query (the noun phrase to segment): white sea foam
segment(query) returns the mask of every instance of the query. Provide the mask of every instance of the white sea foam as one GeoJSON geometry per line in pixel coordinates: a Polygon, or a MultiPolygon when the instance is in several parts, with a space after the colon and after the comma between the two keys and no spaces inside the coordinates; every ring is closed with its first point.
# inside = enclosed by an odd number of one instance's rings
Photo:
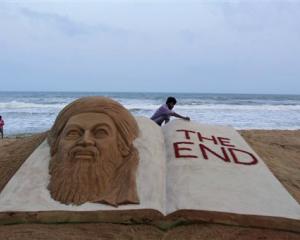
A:
{"type": "Polygon", "coordinates": [[[50,104],[26,102],[15,101],[12,101],[8,102],[0,102],[0,109],[20,109],[37,108],[55,108],[59,109],[63,108],[66,104],[50,104]]]}
{"type": "MultiPolygon", "coordinates": [[[[216,124],[230,125],[238,129],[300,129],[300,96],[260,95],[199,94],[175,94],[178,101],[174,109],[178,113],[184,116],[189,116],[193,121],[216,124]]],[[[0,115],[2,115],[5,121],[5,134],[14,134],[45,131],[49,129],[61,109],[73,100],[83,96],[99,95],[111,97],[121,103],[134,115],[139,116],[151,117],[156,109],[165,102],[167,96],[174,94],[154,93],[109,93],[105,94],[101,93],[46,93],[42,92],[32,93],[24,93],[20,92],[10,93],[0,92],[0,115]]]]}
{"type": "MultiPolygon", "coordinates": [[[[180,109],[181,110],[223,110],[223,111],[227,110],[232,111],[232,110],[253,111],[259,110],[270,111],[299,111],[300,109],[300,105],[271,105],[267,104],[257,105],[244,105],[222,104],[215,104],[193,105],[183,105],[177,104],[174,109],[175,111],[180,109]]],[[[161,105],[150,104],[148,105],[140,103],[142,104],[125,104],[125,107],[129,109],[138,110],[156,110],[161,105]]]]}
{"type": "MultiPolygon", "coordinates": [[[[261,110],[268,111],[266,110],[275,111],[296,111],[300,110],[300,105],[272,105],[268,104],[254,105],[245,105],[223,104],[214,104],[192,105],[183,105],[177,104],[173,110],[216,110],[246,110],[256,111],[254,110],[261,110]]],[[[17,101],[13,101],[9,102],[0,102],[0,110],[7,109],[17,109],[15,110],[24,109],[35,109],[39,108],[40,109],[44,108],[61,109],[68,104],[67,103],[63,103],[56,104],[41,103],[23,102],[17,101]]],[[[125,107],[130,110],[156,110],[161,105],[155,104],[151,104],[143,103],[140,99],[141,103],[124,103],[125,107]]]]}

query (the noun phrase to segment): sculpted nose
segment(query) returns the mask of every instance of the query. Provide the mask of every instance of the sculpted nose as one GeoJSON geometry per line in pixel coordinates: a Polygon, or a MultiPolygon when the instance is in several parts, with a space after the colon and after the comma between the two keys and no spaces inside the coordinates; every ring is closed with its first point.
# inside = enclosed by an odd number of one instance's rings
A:
{"type": "Polygon", "coordinates": [[[90,145],[95,145],[95,142],[89,131],[85,131],[81,139],[81,142],[80,143],[85,146],[90,145]]]}

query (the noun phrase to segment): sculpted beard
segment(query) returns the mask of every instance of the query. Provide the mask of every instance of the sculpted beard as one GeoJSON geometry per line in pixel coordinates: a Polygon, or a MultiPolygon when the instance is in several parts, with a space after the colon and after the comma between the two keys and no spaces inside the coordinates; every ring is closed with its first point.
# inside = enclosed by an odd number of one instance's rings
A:
{"type": "Polygon", "coordinates": [[[85,202],[100,202],[104,200],[108,190],[112,188],[113,183],[118,167],[116,161],[123,158],[117,146],[111,146],[107,149],[100,149],[100,153],[96,147],[88,147],[84,148],[79,146],[75,146],[69,151],[65,151],[61,149],[52,157],[50,164],[50,171],[51,179],[48,188],[50,191],[52,198],[58,201],[65,203],[81,204],[85,202]],[[80,156],[76,158],[76,152],[84,150],[93,153],[93,158],[87,159],[80,159],[80,156]]]}

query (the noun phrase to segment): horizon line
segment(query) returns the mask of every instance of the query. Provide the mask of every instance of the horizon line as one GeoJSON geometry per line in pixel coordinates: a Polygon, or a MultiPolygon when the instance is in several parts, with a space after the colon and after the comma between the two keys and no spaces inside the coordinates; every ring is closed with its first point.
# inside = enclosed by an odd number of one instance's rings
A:
{"type": "Polygon", "coordinates": [[[42,92],[49,93],[141,93],[162,94],[202,94],[206,95],[213,94],[236,95],[283,95],[287,95],[300,96],[300,93],[248,93],[244,92],[240,93],[228,92],[192,92],[182,91],[184,92],[171,91],[165,92],[167,91],[89,91],[91,90],[84,91],[64,90],[49,90],[51,91],[45,90],[0,90],[0,93],[31,93],[35,93],[39,92],[44,93],[42,92]]]}

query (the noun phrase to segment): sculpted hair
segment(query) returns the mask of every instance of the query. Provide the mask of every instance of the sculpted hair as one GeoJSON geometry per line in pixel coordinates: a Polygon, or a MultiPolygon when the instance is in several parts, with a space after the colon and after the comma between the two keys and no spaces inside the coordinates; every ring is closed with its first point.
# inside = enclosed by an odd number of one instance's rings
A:
{"type": "Polygon", "coordinates": [[[94,96],[81,98],[67,105],[58,115],[55,122],[48,135],[48,142],[50,146],[50,150],[51,158],[49,167],[51,178],[48,188],[52,197],[56,200],[66,204],[72,203],[77,205],[86,202],[101,202],[116,206],[120,204],[135,203],[139,203],[139,200],[136,187],[136,174],[139,158],[137,149],[133,146],[133,141],[138,135],[138,126],[136,121],[129,111],[116,101],[105,97],[94,96]],[[57,154],[59,147],[60,137],[65,126],[71,117],[83,113],[102,113],[108,115],[114,123],[117,129],[117,142],[115,146],[111,146],[112,151],[105,162],[106,166],[114,159],[113,154],[118,154],[114,157],[121,157],[122,161],[115,171],[108,171],[113,175],[105,175],[103,179],[103,165],[99,166],[97,160],[93,168],[88,167],[89,170],[95,170],[86,175],[86,164],[79,161],[69,166],[69,162],[59,158],[57,154]],[[85,182],[87,176],[89,180],[87,184],[78,182],[78,178],[85,182]],[[102,182],[106,182],[105,186],[99,187],[102,182]],[[82,175],[80,174],[76,175],[83,167],[82,175]]]}
{"type": "Polygon", "coordinates": [[[127,156],[132,150],[133,146],[132,142],[138,135],[138,126],[136,121],[127,109],[117,102],[109,98],[105,97],[95,96],[85,97],[76,100],[70,104],[65,107],[59,114],[56,119],[48,135],[48,142],[50,146],[50,152],[52,157],[56,153],[60,135],[69,118],[75,115],[82,113],[86,113],[90,112],[101,113],[107,114],[114,122],[119,133],[118,142],[118,147],[121,152],[123,157],[127,156]]]}

